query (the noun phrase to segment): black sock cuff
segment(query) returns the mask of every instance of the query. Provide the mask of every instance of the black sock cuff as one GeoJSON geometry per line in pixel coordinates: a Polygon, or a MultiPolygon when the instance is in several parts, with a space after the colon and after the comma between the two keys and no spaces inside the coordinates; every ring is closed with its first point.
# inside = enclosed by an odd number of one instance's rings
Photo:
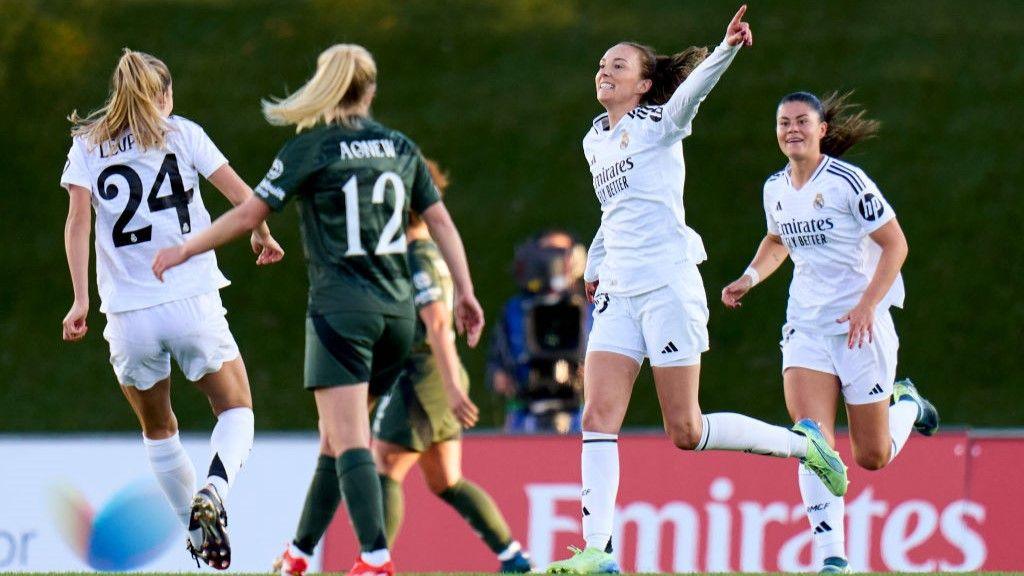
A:
{"type": "Polygon", "coordinates": [[[456,483],[438,494],[439,497],[447,502],[451,502],[460,495],[466,485],[469,484],[464,478],[460,478],[456,483]]]}
{"type": "Polygon", "coordinates": [[[331,456],[321,454],[318,459],[316,469],[316,471],[321,472],[330,471],[328,472],[336,473],[336,461],[337,459],[331,456]]]}
{"type": "Polygon", "coordinates": [[[337,474],[341,475],[361,466],[374,466],[372,455],[368,448],[353,448],[344,452],[337,458],[336,465],[337,474]]]}
{"type": "Polygon", "coordinates": [[[385,474],[378,473],[378,475],[382,488],[387,488],[400,487],[402,483],[400,483],[389,476],[385,474]]]}
{"type": "Polygon", "coordinates": [[[300,541],[299,539],[292,540],[292,545],[304,554],[308,556],[313,556],[315,548],[315,542],[300,541]]]}

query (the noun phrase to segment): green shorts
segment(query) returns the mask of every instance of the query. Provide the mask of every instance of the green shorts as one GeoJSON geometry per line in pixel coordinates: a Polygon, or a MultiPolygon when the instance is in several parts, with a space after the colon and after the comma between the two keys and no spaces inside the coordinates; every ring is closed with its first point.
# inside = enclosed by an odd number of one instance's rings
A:
{"type": "MultiPolygon", "coordinates": [[[[418,354],[408,360],[396,384],[388,395],[382,398],[378,404],[373,424],[374,438],[401,446],[415,452],[422,452],[428,449],[432,444],[459,439],[461,435],[461,426],[449,408],[440,372],[432,355],[418,354]]],[[[464,367],[460,366],[463,387],[468,390],[469,379],[464,367]]]]}
{"type": "Polygon", "coordinates": [[[347,311],[307,317],[306,325],[305,372],[305,388],[311,390],[369,382],[370,396],[381,396],[393,385],[409,353],[415,330],[415,319],[411,317],[393,316],[372,312],[347,311]]]}

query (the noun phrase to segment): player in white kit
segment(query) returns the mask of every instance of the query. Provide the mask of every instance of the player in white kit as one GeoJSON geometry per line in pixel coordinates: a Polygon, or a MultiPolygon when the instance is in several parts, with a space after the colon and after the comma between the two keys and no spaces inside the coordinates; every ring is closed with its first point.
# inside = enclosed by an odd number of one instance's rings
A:
{"type": "MultiPolygon", "coordinates": [[[[784,96],[777,109],[777,142],[790,163],[766,181],[762,197],[768,230],[746,272],[722,290],[722,303],[731,308],[739,307],[741,298],[762,279],[773,273],[789,255],[795,265],[782,341],[784,391],[788,410],[793,419],[815,419],[832,445],[839,392],[845,400],[854,458],[861,467],[875,471],[887,465],[902,448],[913,428],[930,437],[938,428],[938,413],[909,380],[895,381],[898,340],[888,308],[903,305],[904,293],[900,270],[908,252],[907,243],[893,210],[872,180],[858,167],[838,159],[851,145],[876,133],[877,122],[864,119],[844,97],[834,94],[823,102],[811,93],[799,92],[784,96]]],[[[816,554],[824,573],[851,572],[844,546],[844,500],[828,491],[821,481],[801,465],[797,476],[813,534],[816,554]]]]}
{"type": "Polygon", "coordinates": [[[708,349],[708,310],[702,278],[696,266],[707,258],[700,236],[686,225],[683,203],[684,163],[681,142],[689,133],[698,108],[743,45],[753,44],[743,5],[729,23],[724,41],[709,56],[704,48],[692,48],[674,56],[656,56],[650,48],[633,43],[619,43],[603,54],[595,80],[598,100],[608,112],[597,117],[583,141],[603,219],[591,247],[584,280],[596,306],[585,365],[582,462],[582,524],[586,547],[568,559],[551,564],[547,571],[561,573],[619,572],[611,544],[614,508],[619,478],[617,440],[636,376],[645,357],[650,359],[666,432],[676,446],[685,450],[730,450],[801,459],[838,494],[846,493],[846,467],[813,422],[801,421],[791,430],[733,413],[702,414],[698,402],[700,355],[708,349]]]}
{"type": "MultiPolygon", "coordinates": [[[[125,49],[113,74],[111,94],[104,106],[85,118],[71,114],[73,141],[60,183],[70,193],[65,242],[75,300],[63,323],[63,340],[76,342],[86,336],[89,305],[88,273],[91,205],[96,215],[97,283],[114,372],[141,425],[147,457],[165,495],[189,533],[187,550],[219,570],[230,566],[230,553],[223,502],[253,444],[254,424],[251,395],[245,367],[227,323],[218,290],[230,283],[221,273],[212,250],[156,281],[150,267],[158,247],[183,243],[188,236],[211,225],[199,191],[199,174],[206,178],[235,205],[253,195],[200,126],[182,117],[170,115],[173,105],[172,79],[165,64],[151,55],[125,49]],[[212,457],[206,484],[197,492],[194,466],[182,446],[170,400],[171,357],[208,398],[218,421],[211,435],[212,457]]],[[[251,238],[258,265],[281,260],[283,252],[265,225],[251,238]]]]}

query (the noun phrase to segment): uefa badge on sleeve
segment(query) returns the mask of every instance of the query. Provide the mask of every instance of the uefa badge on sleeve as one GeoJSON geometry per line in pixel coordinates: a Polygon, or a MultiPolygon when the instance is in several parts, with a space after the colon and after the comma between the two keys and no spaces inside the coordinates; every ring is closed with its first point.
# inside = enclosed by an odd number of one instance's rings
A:
{"type": "Polygon", "coordinates": [[[817,193],[814,199],[813,204],[814,208],[819,210],[823,208],[825,204],[823,196],[821,193],[817,193]]]}
{"type": "Polygon", "coordinates": [[[630,138],[628,132],[624,130],[621,137],[620,144],[620,149],[624,150],[629,146],[630,138]]]}

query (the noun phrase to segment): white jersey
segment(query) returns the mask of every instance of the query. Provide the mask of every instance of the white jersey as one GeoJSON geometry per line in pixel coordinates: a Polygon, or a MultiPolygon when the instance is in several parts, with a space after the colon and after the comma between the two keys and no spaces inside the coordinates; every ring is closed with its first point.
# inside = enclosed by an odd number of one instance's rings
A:
{"type": "Polygon", "coordinates": [[[230,284],[219,270],[214,252],[206,252],[165,273],[163,283],[154,277],[150,266],[158,249],[184,243],[188,236],[209,227],[211,220],[200,195],[198,174],[207,177],[228,162],[200,126],[178,115],[167,119],[166,149],[143,150],[130,132],[91,148],[85,138],[75,137],[61,179],[61,186],[77,185],[90,190],[95,214],[97,280],[102,313],[114,313],[140,309],[213,291],[230,284]]]}
{"type": "MultiPolygon", "coordinates": [[[[781,237],[794,263],[794,270],[787,312],[787,322],[794,328],[821,334],[842,334],[848,332],[849,324],[835,321],[857,304],[874,275],[882,250],[868,235],[895,218],[895,213],[872,180],[858,167],[824,155],[822,161],[809,181],[799,191],[792,186],[787,168],[771,176],[764,185],[763,197],[768,233],[781,237]]],[[[904,292],[902,278],[898,276],[892,287],[877,308],[885,311],[891,306],[903,307],[904,292]]]]}
{"type": "Polygon", "coordinates": [[[600,279],[602,289],[610,293],[626,296],[647,292],[670,283],[682,274],[682,262],[699,263],[707,258],[700,235],[686,225],[683,198],[685,170],[681,141],[691,133],[691,123],[700,105],[738,52],[739,46],[731,47],[723,42],[683,82],[664,106],[639,106],[622,118],[614,127],[610,127],[608,114],[598,116],[583,140],[583,148],[592,173],[594,189],[602,210],[601,224],[589,252],[585,278],[589,281],[600,279]]]}

